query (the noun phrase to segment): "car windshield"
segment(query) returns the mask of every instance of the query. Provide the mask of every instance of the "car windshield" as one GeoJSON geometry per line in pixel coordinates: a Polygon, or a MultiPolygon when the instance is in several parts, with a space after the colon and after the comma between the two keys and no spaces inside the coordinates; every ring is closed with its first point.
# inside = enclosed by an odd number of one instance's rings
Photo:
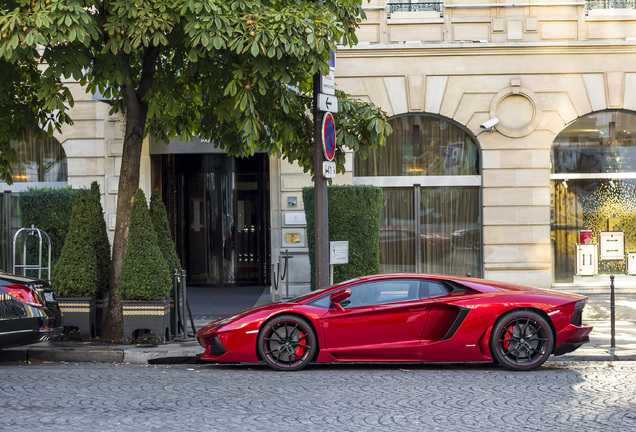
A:
{"type": "Polygon", "coordinates": [[[339,285],[345,285],[357,280],[361,278],[359,277],[340,282],[329,286],[323,289],[319,290],[309,291],[311,292],[296,297],[283,300],[284,303],[288,303],[299,302],[310,296],[317,294],[322,293],[330,289],[339,285]]]}
{"type": "Polygon", "coordinates": [[[312,296],[316,294],[321,293],[333,287],[333,285],[326,288],[320,290],[312,291],[308,293],[293,298],[285,299],[282,301],[285,303],[290,303],[299,302],[310,296],[312,296]]]}

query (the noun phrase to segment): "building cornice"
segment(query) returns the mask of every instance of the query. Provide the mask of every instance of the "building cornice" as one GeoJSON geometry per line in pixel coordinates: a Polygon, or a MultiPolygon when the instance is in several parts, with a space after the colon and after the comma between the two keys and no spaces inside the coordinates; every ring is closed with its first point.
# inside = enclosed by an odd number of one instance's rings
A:
{"type": "Polygon", "coordinates": [[[337,58],[372,57],[415,57],[438,56],[452,56],[517,55],[564,55],[583,54],[587,55],[610,54],[636,54],[636,40],[629,41],[597,42],[525,43],[527,42],[508,43],[472,42],[423,43],[410,42],[404,43],[372,44],[360,44],[353,47],[338,46],[337,58]]]}

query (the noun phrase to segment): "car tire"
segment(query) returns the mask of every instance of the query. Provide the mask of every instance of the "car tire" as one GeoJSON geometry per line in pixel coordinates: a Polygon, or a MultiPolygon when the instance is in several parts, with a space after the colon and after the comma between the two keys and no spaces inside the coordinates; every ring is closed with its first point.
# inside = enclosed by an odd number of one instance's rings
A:
{"type": "Polygon", "coordinates": [[[518,371],[529,371],[538,368],[546,361],[553,351],[555,342],[553,333],[550,325],[546,319],[534,311],[522,310],[508,312],[500,318],[493,329],[491,336],[490,346],[493,359],[498,363],[508,369],[518,371]]]}
{"type": "Polygon", "coordinates": [[[302,369],[313,359],[317,349],[317,342],[314,330],[306,320],[296,315],[280,315],[266,322],[259,333],[258,348],[261,357],[270,368],[280,371],[294,371],[302,369]]]}

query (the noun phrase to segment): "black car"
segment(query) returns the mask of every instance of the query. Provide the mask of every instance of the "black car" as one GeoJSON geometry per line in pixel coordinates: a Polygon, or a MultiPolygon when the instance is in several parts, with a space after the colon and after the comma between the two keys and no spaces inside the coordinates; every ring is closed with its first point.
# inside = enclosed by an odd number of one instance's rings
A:
{"type": "Polygon", "coordinates": [[[34,279],[12,275],[0,271],[0,349],[43,341],[56,340],[61,337],[63,330],[61,323],[62,317],[54,292],[48,281],[34,279]]]}

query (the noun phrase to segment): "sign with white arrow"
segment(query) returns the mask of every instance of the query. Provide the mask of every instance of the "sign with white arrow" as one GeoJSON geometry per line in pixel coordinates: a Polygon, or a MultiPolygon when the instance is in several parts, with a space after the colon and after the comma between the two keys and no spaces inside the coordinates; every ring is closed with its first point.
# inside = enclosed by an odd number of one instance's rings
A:
{"type": "Polygon", "coordinates": [[[338,106],[337,97],[333,95],[329,95],[321,93],[318,93],[318,107],[320,111],[327,112],[338,113],[338,106]]]}

